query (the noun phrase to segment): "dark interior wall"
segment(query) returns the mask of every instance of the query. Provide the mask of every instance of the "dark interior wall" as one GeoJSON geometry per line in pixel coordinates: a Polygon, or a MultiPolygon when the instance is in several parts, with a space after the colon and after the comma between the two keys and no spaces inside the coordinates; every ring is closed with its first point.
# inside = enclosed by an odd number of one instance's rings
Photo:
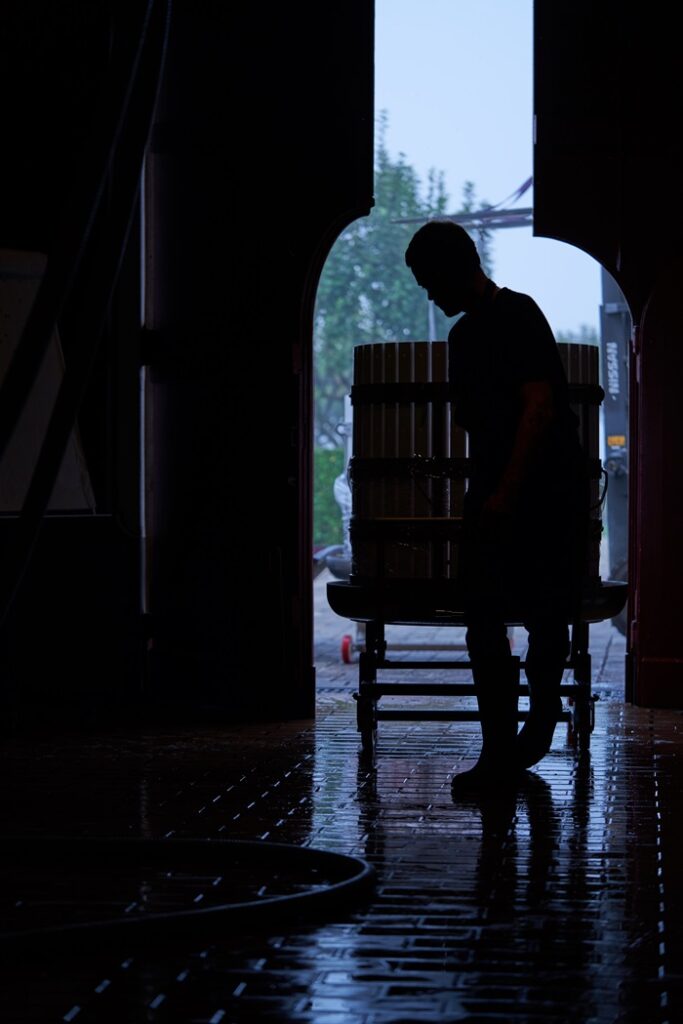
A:
{"type": "Polygon", "coordinates": [[[675,201],[680,175],[681,78],[678,37],[661,5],[627,5],[611,0],[596,4],[586,0],[538,0],[534,6],[535,39],[534,50],[535,136],[534,159],[534,233],[558,238],[586,249],[619,281],[637,323],[654,285],[678,250],[681,212],[675,201]]]}
{"type": "MultiPolygon", "coordinates": [[[[99,335],[85,310],[93,283],[86,275],[59,316],[59,336],[67,367],[100,336],[101,343],[89,389],[80,411],[79,424],[89,477],[96,497],[95,513],[50,517],[40,531],[28,567],[0,633],[0,698],[2,725],[43,721],[57,727],[96,719],[141,698],[140,538],[137,476],[139,472],[138,390],[139,270],[134,227],[104,333],[99,335]]],[[[66,236],[83,228],[78,218],[95,170],[103,168],[103,126],[115,105],[139,35],[144,5],[91,4],[81,0],[7,0],[0,13],[0,76],[3,98],[2,159],[0,163],[0,248],[47,253],[49,267],[59,264],[66,236]]],[[[18,548],[16,521],[11,515],[0,518],[0,561],[3,567],[2,590],[14,571],[8,569],[18,548]]],[[[109,217],[110,177],[90,239],[106,239],[112,227],[109,217]]]]}
{"type": "Polygon", "coordinates": [[[3,157],[0,170],[2,216],[0,242],[3,247],[49,252],[53,244],[77,168],[92,139],[94,122],[106,95],[109,70],[110,22],[107,4],[87,4],[79,0],[66,0],[57,4],[44,0],[6,0],[0,18],[0,76],[3,97],[3,157]]]}
{"type": "MultiPolygon", "coordinates": [[[[138,511],[139,252],[133,231],[97,367],[81,412],[82,438],[98,500],[98,516],[44,528],[3,636],[3,676],[18,701],[49,705],[48,715],[66,699],[54,678],[69,679],[70,703],[91,703],[106,678],[107,707],[124,695],[137,699],[146,685],[153,701],[217,709],[231,716],[290,717],[313,712],[311,505],[311,322],[317,279],[330,245],[347,222],[368,212],[372,202],[374,11],[371,0],[334,4],[230,4],[177,0],[173,7],[165,81],[149,148],[146,179],[147,327],[155,331],[143,347],[148,365],[148,588],[152,649],[148,660],[142,653],[138,511]]],[[[54,252],[78,191],[105,108],[122,81],[147,5],[93,4],[84,0],[12,0],[3,6],[0,37],[4,105],[0,208],[0,246],[54,252]]],[[[88,340],[89,325],[80,322],[78,295],[60,325],[66,358],[88,340]]],[[[1,544],[13,546],[13,525],[0,523],[1,544]]]]}
{"type": "Polygon", "coordinates": [[[374,6],[365,0],[335,5],[306,0],[298,4],[243,5],[175,3],[165,84],[148,160],[148,326],[156,332],[150,375],[150,605],[153,631],[152,684],[156,697],[242,716],[289,717],[313,714],[314,700],[311,597],[311,321],[317,278],[329,246],[345,223],[368,212],[372,202],[374,6]]]}
{"type": "Polygon", "coordinates": [[[629,561],[630,611],[629,663],[632,699],[643,705],[679,706],[683,703],[683,635],[677,625],[681,604],[677,585],[683,571],[682,498],[680,478],[683,438],[680,425],[681,323],[678,291],[682,210],[675,200],[680,177],[682,93],[678,34],[670,22],[671,12],[660,5],[625,5],[615,2],[537,0],[535,7],[535,233],[563,240],[582,248],[599,260],[618,282],[629,303],[635,324],[631,372],[630,555],[629,561]]]}
{"type": "MultiPolygon", "coordinates": [[[[149,477],[150,601],[154,639],[150,686],[156,697],[225,709],[228,714],[273,717],[310,714],[313,707],[310,556],[311,408],[310,328],[315,286],[328,247],[345,223],[368,212],[372,201],[372,133],[373,4],[364,0],[334,6],[310,0],[292,5],[231,5],[177,0],[174,12],[165,88],[150,148],[147,185],[148,325],[158,333],[150,351],[149,477]]],[[[621,286],[635,319],[632,407],[637,437],[631,468],[631,661],[637,702],[678,704],[683,642],[677,623],[677,582],[683,569],[681,532],[680,325],[676,295],[681,211],[675,201],[680,170],[680,81],[676,34],[659,8],[628,9],[618,4],[537,0],[535,7],[535,232],[580,246],[601,262],[621,286]]],[[[3,5],[0,70],[6,97],[2,164],[0,245],[49,251],[101,99],[108,91],[119,63],[112,63],[112,18],[128,20],[122,5],[15,0],[3,5]]],[[[18,664],[30,647],[34,676],[48,665],[68,674],[80,661],[84,678],[96,678],[120,636],[131,637],[137,613],[136,538],[119,529],[117,493],[135,491],[134,429],[127,448],[113,457],[128,486],[111,489],[106,524],[96,542],[78,522],[69,526],[73,557],[65,559],[64,539],[56,538],[52,556],[37,550],[32,569],[33,604],[24,597],[15,610],[18,664]]],[[[132,423],[134,390],[127,383],[114,416],[132,423]]],[[[95,438],[91,443],[97,472],[112,455],[95,438]]],[[[134,329],[117,329],[121,344],[137,345],[134,329]]]]}

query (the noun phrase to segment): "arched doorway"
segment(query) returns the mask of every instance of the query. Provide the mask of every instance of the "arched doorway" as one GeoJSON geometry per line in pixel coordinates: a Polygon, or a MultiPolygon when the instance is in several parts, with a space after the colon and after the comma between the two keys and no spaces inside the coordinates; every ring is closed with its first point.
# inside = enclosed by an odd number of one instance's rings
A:
{"type": "MultiPolygon", "coordinates": [[[[609,423],[601,418],[601,458],[611,477],[604,517],[601,576],[625,579],[627,563],[627,453],[629,313],[616,284],[589,255],[560,241],[533,235],[532,129],[533,25],[532,3],[522,11],[490,0],[471,17],[438,0],[416,7],[413,3],[378,0],[376,7],[376,191],[381,191],[383,175],[400,167],[424,185],[424,207],[419,215],[407,215],[404,201],[397,201],[393,223],[417,226],[426,216],[451,214],[465,224],[486,247],[496,282],[534,295],[546,314],[559,342],[585,342],[600,347],[600,372],[607,398],[602,413],[609,412],[609,423]],[[446,60],[457,37],[459,61],[446,60]],[[481,88],[467,91],[476,67],[481,88]],[[504,76],[506,90],[499,89],[504,76]]],[[[334,466],[320,491],[322,479],[316,468],[315,501],[324,501],[338,532],[334,537],[315,536],[319,556],[329,546],[331,572],[343,571],[348,545],[343,529],[343,469],[348,457],[349,410],[340,391],[336,425],[326,431],[327,453],[319,456],[334,466]]],[[[389,290],[378,277],[376,263],[363,267],[364,251],[371,244],[357,225],[353,245],[360,278],[374,279],[375,291],[389,290]]],[[[327,657],[344,658],[363,637],[354,636],[354,627],[339,621],[336,647],[327,639],[327,657]]],[[[433,308],[425,311],[423,326],[417,333],[399,324],[396,337],[445,337],[447,324],[434,325],[433,308]]],[[[365,296],[365,308],[359,298],[357,322],[374,317],[372,296],[365,296]]],[[[323,585],[317,584],[316,626],[327,613],[323,585]]],[[[338,273],[334,247],[320,282],[324,289],[326,273],[338,273]]],[[[314,342],[316,360],[326,340],[324,327],[314,342]]],[[[402,251],[394,251],[394,273],[401,273],[402,251]]],[[[622,639],[626,631],[626,613],[615,622],[622,639]]],[[[319,681],[320,677],[320,627],[315,636],[319,681]]],[[[352,372],[350,352],[346,368],[348,386],[352,372]]]]}

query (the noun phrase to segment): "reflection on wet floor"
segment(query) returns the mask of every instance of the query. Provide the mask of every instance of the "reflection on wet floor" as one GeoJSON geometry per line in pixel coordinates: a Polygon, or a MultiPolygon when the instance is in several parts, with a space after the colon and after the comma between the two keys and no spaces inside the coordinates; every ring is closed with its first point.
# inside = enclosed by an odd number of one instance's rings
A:
{"type": "MultiPolygon", "coordinates": [[[[304,916],[184,936],[183,932],[130,949],[97,947],[55,957],[35,952],[2,965],[2,1022],[195,1022],[201,1024],[306,1021],[316,1024],[408,1024],[425,1021],[676,1024],[683,1019],[683,886],[679,879],[683,842],[679,803],[683,785],[681,712],[640,709],[623,704],[623,639],[609,625],[596,629],[592,646],[596,692],[600,695],[589,753],[580,756],[567,742],[566,726],[558,725],[551,751],[516,793],[454,803],[449,781],[478,754],[479,726],[472,722],[383,722],[374,756],[360,752],[352,695],[358,666],[341,660],[339,642],[349,625],[317,608],[319,694],[317,720],[195,729],[141,729],[98,736],[33,737],[6,742],[0,804],[6,835],[92,837],[101,836],[258,841],[290,844],[366,858],[377,870],[374,892],[315,919],[304,916]]],[[[89,914],[89,900],[123,914],[134,902],[120,866],[94,886],[93,875],[51,858],[31,878],[51,914],[89,914]]],[[[5,871],[0,893],[5,931],[21,918],[21,872],[5,871]]],[[[199,867],[180,878],[190,906],[213,880],[199,867]]],[[[244,882],[248,899],[269,888],[256,869],[244,882]]]]}
{"type": "MultiPolygon", "coordinates": [[[[57,962],[30,956],[3,973],[4,1021],[312,1021],[316,1022],[443,1021],[674,1022],[681,1019],[681,887],[677,874],[683,848],[678,805],[681,789],[681,714],[630,708],[615,700],[599,702],[590,754],[580,757],[568,746],[560,726],[551,752],[516,795],[454,804],[449,779],[476,753],[478,728],[474,723],[385,723],[373,764],[360,755],[351,702],[345,694],[330,694],[320,700],[317,722],[9,742],[1,804],[5,830],[11,834],[126,835],[259,839],[315,847],[367,858],[377,869],[374,895],[321,921],[293,920],[259,931],[240,930],[217,937],[122,953],[95,951],[57,962]]],[[[46,879],[59,877],[59,864],[47,863],[46,879]]]]}

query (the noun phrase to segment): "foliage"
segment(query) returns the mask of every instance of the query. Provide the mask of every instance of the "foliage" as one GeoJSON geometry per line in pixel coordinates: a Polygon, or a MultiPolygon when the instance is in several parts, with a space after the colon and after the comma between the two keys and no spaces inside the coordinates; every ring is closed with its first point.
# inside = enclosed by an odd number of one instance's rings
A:
{"type": "Polygon", "coordinates": [[[559,331],[556,336],[557,342],[563,344],[576,343],[588,345],[599,345],[599,339],[597,331],[595,327],[583,324],[577,332],[571,330],[559,331]]]}
{"type": "MultiPolygon", "coordinates": [[[[429,171],[425,196],[419,178],[402,154],[392,160],[385,146],[386,118],[384,114],[380,119],[375,162],[375,204],[369,216],[357,220],[344,230],[333,246],[321,276],[317,297],[314,325],[315,387],[315,443],[323,447],[339,446],[344,442],[336,428],[343,418],[343,397],[350,392],[353,374],[353,350],[355,345],[396,340],[446,338],[450,323],[439,309],[430,304],[405,264],[404,253],[410,239],[421,223],[431,218],[447,214],[449,205],[442,172],[429,171]]],[[[476,203],[473,183],[465,184],[462,213],[486,204],[476,203]]],[[[476,239],[485,269],[489,269],[488,235],[484,232],[476,239]]]]}
{"type": "Polygon", "coordinates": [[[344,453],[342,449],[329,449],[315,448],[314,453],[314,496],[313,519],[313,543],[314,547],[343,543],[343,528],[341,511],[334,497],[333,490],[335,478],[344,470],[344,453]]]}

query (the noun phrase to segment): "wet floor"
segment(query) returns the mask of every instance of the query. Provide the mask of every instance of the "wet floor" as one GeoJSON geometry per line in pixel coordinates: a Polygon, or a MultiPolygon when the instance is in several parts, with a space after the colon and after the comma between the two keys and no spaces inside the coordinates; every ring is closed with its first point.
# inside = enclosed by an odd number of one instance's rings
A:
{"type": "MultiPolygon", "coordinates": [[[[598,703],[589,754],[577,756],[560,724],[550,753],[515,795],[453,803],[449,780],[477,755],[477,723],[382,722],[374,763],[360,755],[351,694],[358,666],[340,659],[341,640],[352,626],[321,611],[317,617],[319,693],[317,721],[193,730],[140,730],[98,737],[37,738],[6,743],[0,801],[5,835],[28,835],[35,844],[48,835],[233,840],[292,844],[364,858],[376,868],[375,888],[331,907],[319,918],[290,916],[250,927],[248,922],[166,936],[152,933],[147,941],[103,943],[46,955],[39,942],[22,957],[6,957],[3,967],[2,1022],[197,1022],[311,1021],[317,1024],[371,1024],[427,1021],[676,1024],[683,1019],[683,832],[680,809],[683,775],[683,714],[640,709],[623,704],[623,640],[609,624],[596,630],[592,646],[598,703]]],[[[47,916],[79,914],[92,895],[92,876],[70,858],[51,855],[32,868],[33,899],[43,899],[47,916]]],[[[113,859],[102,873],[99,901],[123,912],[126,867],[113,859]]],[[[188,907],[206,894],[219,872],[200,863],[183,874],[188,907]]],[[[22,894],[8,886],[5,872],[3,927],[22,894]]],[[[263,870],[263,888],[272,884],[272,866],[254,867],[249,892],[263,870]]]]}

